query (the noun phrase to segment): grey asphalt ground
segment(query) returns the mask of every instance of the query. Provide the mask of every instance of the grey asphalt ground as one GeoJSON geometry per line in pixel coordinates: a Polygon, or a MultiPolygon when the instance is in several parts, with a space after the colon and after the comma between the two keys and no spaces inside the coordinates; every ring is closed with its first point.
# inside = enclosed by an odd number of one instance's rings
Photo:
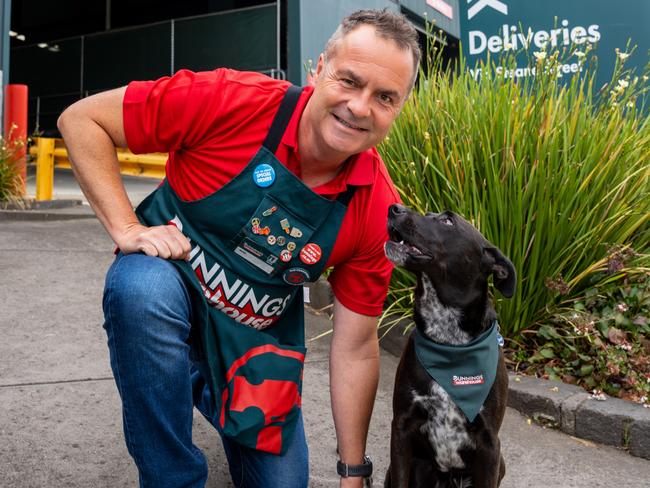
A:
{"type": "MultiPolygon", "coordinates": [[[[137,487],[137,473],[123,442],[119,399],[109,365],[105,334],[102,328],[101,297],[104,275],[112,259],[112,244],[96,219],[65,221],[0,221],[0,390],[0,487],[137,487]]],[[[500,435],[508,470],[502,488],[650,487],[650,461],[633,457],[623,451],[582,440],[531,423],[516,411],[509,409],[500,435]]],[[[311,487],[334,487],[339,484],[335,471],[335,439],[328,392],[328,336],[310,342],[306,365],[303,405],[310,452],[311,487]]],[[[381,486],[388,463],[392,385],[398,359],[382,350],[382,372],[368,443],[368,450],[376,465],[375,486],[381,486]]],[[[216,431],[197,413],[194,434],[196,444],[204,450],[210,465],[209,487],[230,486],[223,452],[216,431]]],[[[307,337],[315,337],[331,327],[325,316],[307,313],[307,337]]]]}

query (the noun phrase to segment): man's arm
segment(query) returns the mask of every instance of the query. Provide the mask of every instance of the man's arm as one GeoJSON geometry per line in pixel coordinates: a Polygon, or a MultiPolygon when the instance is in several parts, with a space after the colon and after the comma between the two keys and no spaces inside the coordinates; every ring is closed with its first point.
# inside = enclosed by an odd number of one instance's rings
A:
{"type": "MultiPolygon", "coordinates": [[[[339,455],[342,462],[349,464],[362,464],[365,451],[368,428],[373,407],[379,378],[379,348],[377,334],[377,318],[358,314],[345,307],[335,297],[334,302],[334,324],[330,355],[330,388],[332,408],[338,443],[339,455]]],[[[341,487],[362,487],[363,478],[341,478],[341,487]]]]}
{"type": "Polygon", "coordinates": [[[73,170],[83,192],[97,216],[115,243],[124,253],[143,252],[148,255],[177,259],[186,258],[190,250],[190,243],[175,226],[146,227],[140,224],[134,212],[121,180],[115,147],[127,147],[122,111],[122,107],[126,86],[85,98],[68,107],[60,116],[57,123],[59,129],[64,138],[73,170]]]}

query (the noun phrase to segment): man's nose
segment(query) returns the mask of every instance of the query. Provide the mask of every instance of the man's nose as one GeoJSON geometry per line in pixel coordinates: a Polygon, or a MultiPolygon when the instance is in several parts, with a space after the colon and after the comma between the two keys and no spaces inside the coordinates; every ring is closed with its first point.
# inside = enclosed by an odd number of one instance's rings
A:
{"type": "Polygon", "coordinates": [[[348,102],[347,106],[348,108],[355,118],[360,119],[366,118],[370,116],[371,109],[370,106],[370,95],[364,92],[362,92],[354,95],[348,102]]]}

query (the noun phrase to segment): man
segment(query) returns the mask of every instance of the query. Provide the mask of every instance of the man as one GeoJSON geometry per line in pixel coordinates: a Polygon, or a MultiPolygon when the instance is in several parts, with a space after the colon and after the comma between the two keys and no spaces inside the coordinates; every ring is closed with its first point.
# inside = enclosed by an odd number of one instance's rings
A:
{"type": "Polygon", "coordinates": [[[399,198],[374,147],[384,138],[413,87],[420,56],[416,31],[403,17],[387,11],[359,11],[344,19],[320,56],[312,86],[300,91],[258,74],[221,69],[204,73],[181,72],[154,82],[133,82],[129,86],[86,98],[69,107],[58,120],[75,173],[90,204],[121,252],[107,274],[104,305],[111,363],[123,404],[123,422],[127,446],[139,470],[141,486],[170,487],[203,486],[207,477],[207,462],[191,440],[193,402],[220,432],[236,486],[306,486],[308,481],[307,449],[300,411],[304,333],[302,326],[302,282],[314,280],[326,267],[335,266],[330,278],[335,295],[333,335],[330,354],[330,391],[341,466],[350,475],[341,477],[341,486],[360,487],[368,467],[364,457],[367,432],[378,381],[379,359],[376,326],[392,268],[383,255],[387,208],[399,198]],[[134,213],[120,180],[114,146],[128,146],[135,152],[169,151],[166,181],[134,213]]]}

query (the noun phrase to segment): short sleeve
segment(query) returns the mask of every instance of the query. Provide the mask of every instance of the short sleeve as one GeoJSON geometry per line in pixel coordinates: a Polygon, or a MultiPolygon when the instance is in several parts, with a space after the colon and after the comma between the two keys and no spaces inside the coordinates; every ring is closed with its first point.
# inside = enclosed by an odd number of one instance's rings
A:
{"type": "Polygon", "coordinates": [[[125,93],[123,104],[123,112],[124,128],[128,147],[135,153],[164,152],[176,151],[186,147],[197,146],[215,124],[220,108],[223,90],[221,89],[224,79],[224,70],[195,73],[187,70],[181,70],[173,76],[161,78],[155,81],[134,81],[129,84],[125,93]]]}

